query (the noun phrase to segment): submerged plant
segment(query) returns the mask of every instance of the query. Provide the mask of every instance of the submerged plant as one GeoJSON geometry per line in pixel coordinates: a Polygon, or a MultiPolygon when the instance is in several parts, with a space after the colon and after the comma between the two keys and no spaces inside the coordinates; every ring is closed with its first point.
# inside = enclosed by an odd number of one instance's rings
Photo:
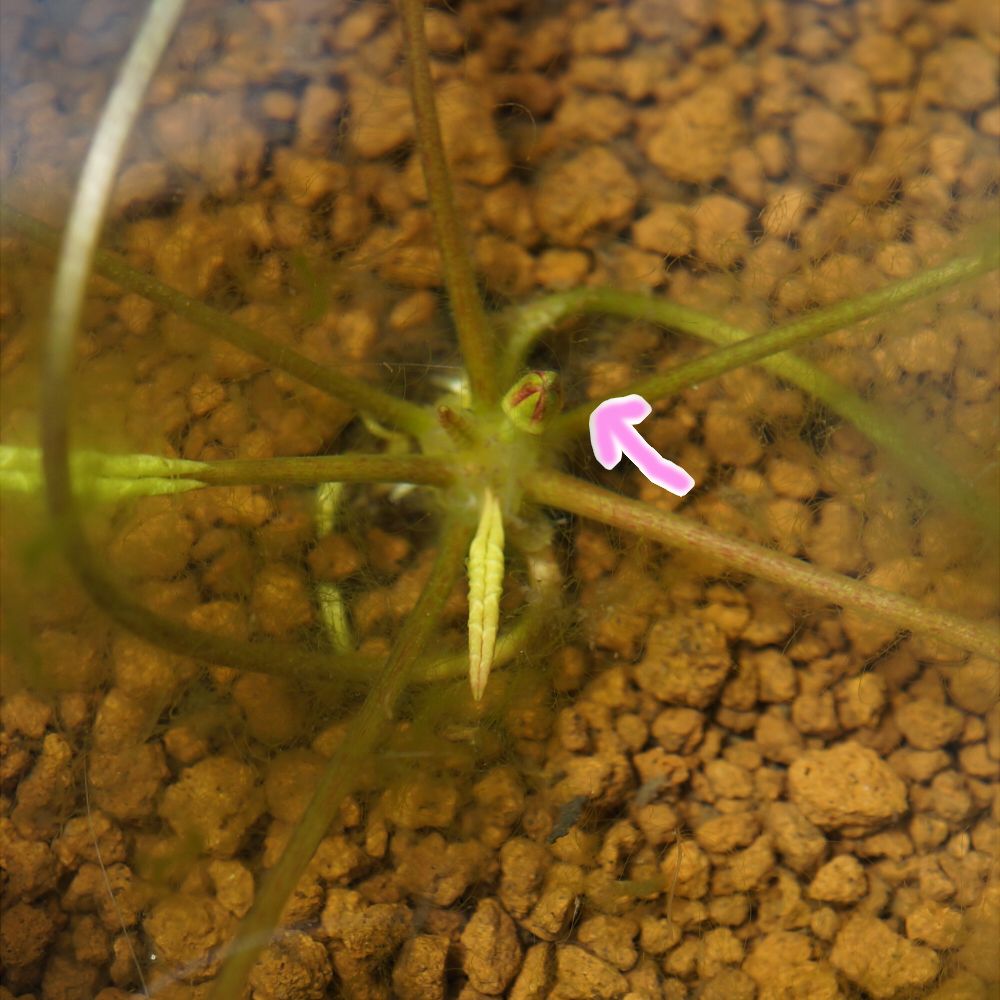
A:
{"type": "MultiPolygon", "coordinates": [[[[890,626],[889,641],[896,630],[995,658],[999,640],[994,624],[962,616],[706,526],[655,501],[633,499],[568,472],[596,400],[584,401],[551,370],[568,324],[581,317],[605,316],[641,320],[704,340],[716,348],[676,366],[626,381],[614,394],[638,393],[655,404],[752,363],[812,395],[822,410],[856,426],[921,492],[996,543],[997,499],[972,476],[955,473],[908,425],[797,355],[783,353],[925,297],[943,294],[998,267],[997,242],[988,235],[961,257],[753,335],[731,322],[649,295],[598,287],[564,290],[490,315],[485,307],[462,225],[437,116],[421,0],[401,0],[400,7],[417,143],[462,369],[444,395],[414,402],[347,372],[322,366],[299,351],[133,268],[116,255],[95,249],[124,145],[156,63],[180,14],[180,3],[156,0],[102,116],[62,243],[43,382],[41,452],[11,444],[0,453],[2,484],[25,491],[43,484],[59,542],[90,597],[116,622],[163,649],[217,665],[293,678],[320,690],[334,682],[366,689],[278,862],[267,871],[214,986],[216,998],[238,996],[295,887],[337,812],[406,705],[406,690],[467,678],[472,701],[489,700],[492,674],[532,649],[554,645],[565,634],[567,557],[552,517],[558,510],[684,552],[721,575],[762,580],[890,626]],[[422,489],[421,508],[440,521],[431,568],[412,610],[383,657],[360,645],[337,587],[318,584],[314,595],[324,639],[312,648],[274,641],[245,641],[193,626],[150,608],[112,578],[86,538],[80,503],[250,485],[315,487],[318,535],[328,535],[344,502],[336,483],[401,484],[422,489]],[[344,404],[366,420],[373,449],[318,456],[201,459],[99,454],[69,444],[68,403],[76,335],[90,266],[97,274],[344,404]],[[465,567],[468,650],[439,648],[445,607],[465,567]],[[504,591],[516,590],[520,611],[504,606],[504,591]]],[[[44,246],[56,247],[58,234],[16,208],[4,207],[4,225],[44,246]]]]}

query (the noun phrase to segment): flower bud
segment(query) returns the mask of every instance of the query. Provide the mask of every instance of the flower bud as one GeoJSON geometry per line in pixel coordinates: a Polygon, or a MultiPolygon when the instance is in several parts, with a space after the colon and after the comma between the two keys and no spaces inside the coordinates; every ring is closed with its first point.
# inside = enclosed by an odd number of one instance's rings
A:
{"type": "Polygon", "coordinates": [[[561,408],[562,402],[561,382],[558,373],[551,371],[534,370],[527,373],[519,379],[503,398],[502,407],[506,415],[517,428],[528,433],[540,434],[561,408]]]}

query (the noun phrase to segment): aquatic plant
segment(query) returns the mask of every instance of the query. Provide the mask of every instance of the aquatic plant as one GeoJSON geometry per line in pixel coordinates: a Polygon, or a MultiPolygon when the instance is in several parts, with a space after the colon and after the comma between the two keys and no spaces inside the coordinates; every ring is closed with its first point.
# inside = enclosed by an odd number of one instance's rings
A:
{"type": "MultiPolygon", "coordinates": [[[[801,318],[752,335],[735,323],[650,295],[593,287],[563,291],[489,314],[476,281],[438,123],[420,0],[400,3],[414,119],[434,233],[463,370],[443,395],[407,399],[350,373],[324,367],[293,348],[129,266],[119,256],[95,249],[124,143],[158,58],[181,11],[178,3],[155,2],[104,112],[62,243],[43,384],[41,453],[10,445],[1,456],[5,484],[22,489],[43,483],[59,543],[90,596],[112,619],[159,647],[214,664],[296,678],[318,687],[342,680],[366,690],[280,859],[266,874],[214,988],[218,998],[239,995],[259,950],[265,946],[292,891],[339,808],[405,703],[407,689],[470,677],[473,700],[490,695],[489,675],[535,646],[558,643],[567,632],[565,567],[570,563],[551,516],[558,510],[689,554],[721,576],[759,579],[888,624],[914,635],[995,657],[998,635],[992,626],[723,533],[647,499],[635,499],[568,473],[594,404],[569,386],[567,413],[554,413],[557,394],[547,360],[561,357],[564,327],[579,317],[606,316],[640,320],[705,340],[717,348],[661,372],[647,373],[614,389],[617,396],[637,392],[656,404],[750,364],[761,364],[783,383],[798,386],[885,451],[919,491],[987,535],[998,528],[995,498],[954,471],[900,420],[789,351],[868,319],[893,314],[917,299],[943,294],[998,267],[996,240],[970,241],[968,253],[912,276],[805,313],[801,318]],[[422,507],[439,521],[430,570],[417,600],[384,658],[358,649],[336,588],[315,592],[324,620],[323,643],[243,642],[172,619],[134,597],[102,566],[84,532],[79,497],[89,492],[105,499],[250,485],[317,487],[328,533],[343,501],[330,483],[389,483],[426,487],[422,507]],[[90,265],[96,273],[350,407],[368,419],[371,451],[282,458],[191,460],[154,456],[97,454],[70,446],[67,416],[74,342],[90,265]],[[439,651],[444,608],[465,565],[468,569],[468,650],[439,651]],[[501,610],[502,587],[517,587],[520,611],[501,610]]],[[[58,235],[19,210],[5,206],[4,226],[54,248],[58,235]]]]}

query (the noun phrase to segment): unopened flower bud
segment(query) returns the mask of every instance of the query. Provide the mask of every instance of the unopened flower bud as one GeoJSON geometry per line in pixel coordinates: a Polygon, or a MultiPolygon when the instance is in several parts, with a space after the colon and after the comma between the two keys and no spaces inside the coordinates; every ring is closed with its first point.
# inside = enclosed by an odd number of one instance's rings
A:
{"type": "Polygon", "coordinates": [[[507,416],[516,427],[523,431],[534,434],[540,434],[561,408],[562,402],[561,382],[558,373],[551,371],[534,370],[527,373],[519,379],[503,398],[502,407],[507,416]]]}

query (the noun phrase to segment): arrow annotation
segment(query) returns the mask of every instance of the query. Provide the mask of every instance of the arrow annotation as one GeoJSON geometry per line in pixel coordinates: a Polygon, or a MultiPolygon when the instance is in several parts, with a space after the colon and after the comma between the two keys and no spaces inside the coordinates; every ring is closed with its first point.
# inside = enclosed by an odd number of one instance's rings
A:
{"type": "Polygon", "coordinates": [[[649,481],[678,496],[684,496],[694,487],[695,481],[685,469],[661,456],[641,435],[634,425],[645,419],[652,411],[651,405],[639,394],[608,399],[598,405],[591,414],[589,420],[591,446],[598,461],[607,469],[614,468],[625,454],[649,481]]]}

